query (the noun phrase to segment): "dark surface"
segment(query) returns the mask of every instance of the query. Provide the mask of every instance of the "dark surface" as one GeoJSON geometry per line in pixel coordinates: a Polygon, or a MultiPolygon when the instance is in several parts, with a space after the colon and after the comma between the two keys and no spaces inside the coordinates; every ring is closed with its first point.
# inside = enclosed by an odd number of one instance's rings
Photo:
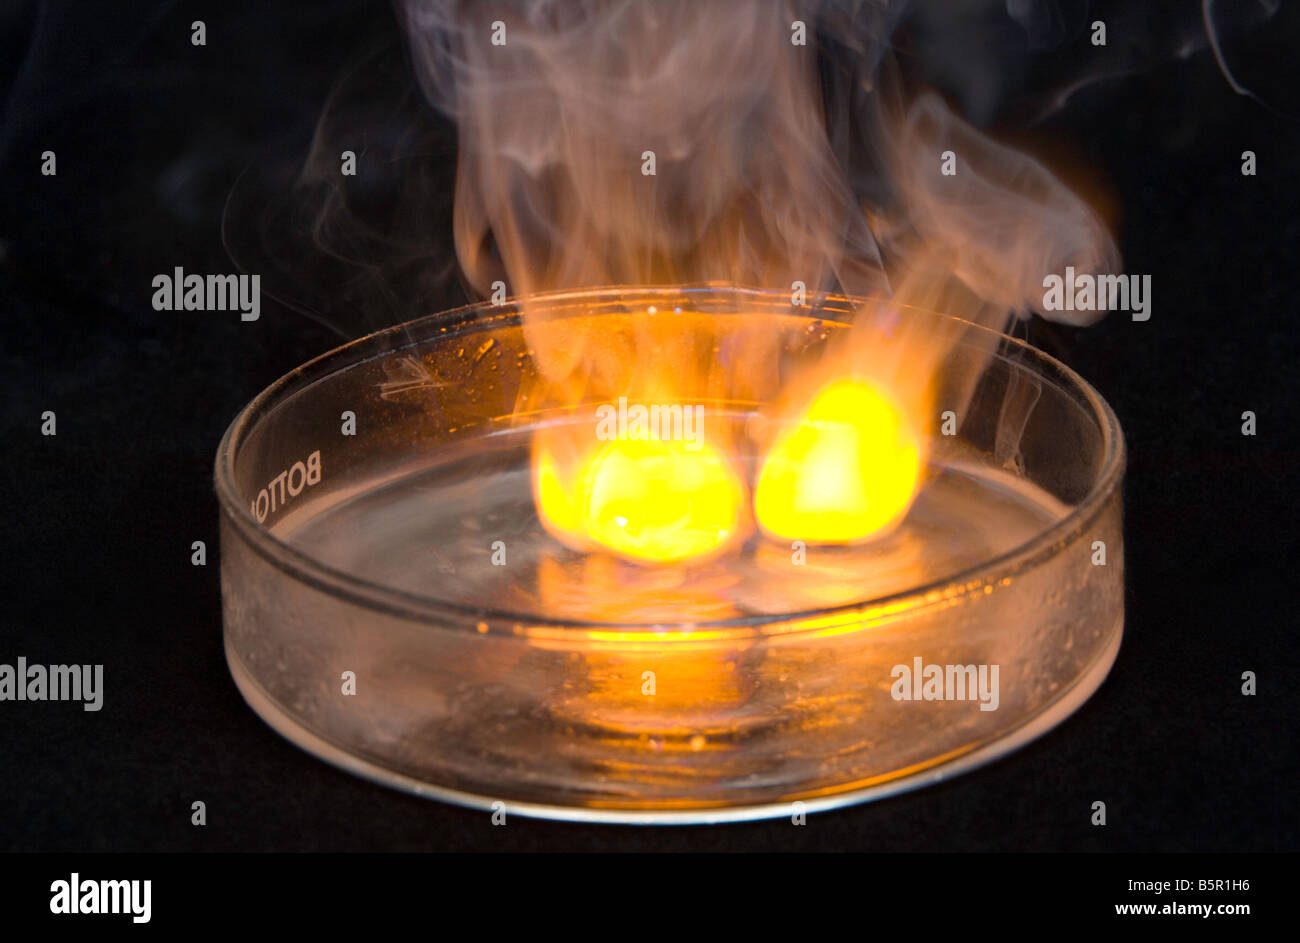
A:
{"type": "MultiPolygon", "coordinates": [[[[0,848],[31,850],[250,849],[1296,850],[1297,618],[1294,595],[1297,435],[1297,122],[1233,92],[1205,51],[1092,87],[1033,133],[1109,179],[1127,271],[1153,275],[1154,315],[1145,325],[1114,315],[1085,332],[1032,322],[1029,337],[1088,377],[1120,414],[1132,455],[1126,485],[1127,629],[1117,664],[1100,692],[1062,726],[1013,756],[958,780],[874,805],[816,816],[797,830],[784,821],[712,828],[646,829],[577,827],[512,819],[509,829],[490,828],[487,815],[415,799],[337,772],[280,739],[245,706],[228,674],[222,650],[212,460],[220,434],[244,403],[276,377],[340,340],[312,319],[268,301],[253,325],[228,312],[153,312],[149,282],[158,271],[231,272],[221,235],[222,205],[243,171],[304,150],[327,94],[366,32],[391,33],[391,11],[382,5],[244,3],[200,10],[198,4],[130,5],[135,12],[84,24],[70,4],[20,4],[0,17],[0,78],[6,97],[0,157],[0,347],[4,373],[0,662],[104,663],[106,700],[99,714],[72,704],[0,703],[0,848]],[[208,47],[190,46],[189,22],[207,19],[208,47]],[[190,542],[208,541],[209,566],[190,566],[190,542]],[[59,175],[41,177],[39,153],[57,151],[59,175]],[[1259,176],[1241,177],[1239,153],[1258,153],[1259,176]],[[1089,805],[1107,802],[1109,826],[1089,826],[1089,805]],[[191,801],[207,803],[208,827],[190,826],[191,801]],[[1258,672],[1259,696],[1242,697],[1240,674],[1258,672]],[[58,436],[40,436],[40,414],[57,411],[58,436]],[[1258,413],[1259,435],[1242,437],[1240,413],[1258,413]]],[[[1269,27],[1237,37],[1230,49],[1240,77],[1286,114],[1298,113],[1295,14],[1285,12],[1269,27]]],[[[465,300],[454,278],[423,297],[429,311],[465,300]]]]}

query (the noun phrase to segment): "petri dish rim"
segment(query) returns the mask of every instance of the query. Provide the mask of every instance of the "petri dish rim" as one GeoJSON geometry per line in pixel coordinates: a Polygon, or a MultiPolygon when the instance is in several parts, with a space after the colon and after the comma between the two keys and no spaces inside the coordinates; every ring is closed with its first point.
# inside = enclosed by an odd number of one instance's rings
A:
{"type": "MultiPolygon", "coordinates": [[[[1013,577],[1059,552],[1089,526],[1118,487],[1125,467],[1125,446],[1121,429],[1112,408],[1086,380],[1059,360],[1020,339],[944,313],[908,305],[895,305],[901,310],[960,323],[968,330],[994,336],[1028,360],[1042,378],[1044,365],[1068,385],[1060,387],[1088,406],[1102,436],[1102,460],[1091,489],[1071,512],[1017,547],[951,575],[891,594],[813,610],[689,622],[649,623],[556,619],[540,614],[472,606],[396,589],[332,567],[280,539],[256,520],[235,483],[234,471],[244,436],[263,415],[325,378],[410,347],[519,322],[518,297],[500,303],[480,302],[417,318],[358,338],[313,358],[272,383],[242,409],[223,434],[215,460],[214,478],[220,509],[252,549],[270,563],[323,592],[387,614],[480,634],[486,622],[489,632],[537,629],[582,638],[585,633],[617,631],[627,640],[661,638],[664,632],[708,633],[710,642],[820,631],[829,619],[880,610],[892,617],[945,601],[997,578],[1013,577]]],[[[588,317],[593,305],[625,307],[627,301],[702,295],[788,306],[788,294],[719,284],[699,286],[615,286],[533,294],[526,300],[553,306],[583,306],[588,317]]],[[[880,300],[826,294],[810,298],[808,307],[785,316],[815,321],[845,322],[826,313],[852,316],[856,304],[881,304],[880,300]]],[[[752,317],[753,312],[734,310],[718,313],[752,317]]]]}

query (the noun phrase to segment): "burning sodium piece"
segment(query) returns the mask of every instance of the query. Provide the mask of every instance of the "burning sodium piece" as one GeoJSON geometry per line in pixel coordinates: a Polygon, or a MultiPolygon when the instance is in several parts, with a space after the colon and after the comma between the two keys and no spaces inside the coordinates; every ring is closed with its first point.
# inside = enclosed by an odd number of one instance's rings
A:
{"type": "Polygon", "coordinates": [[[587,457],[572,475],[572,488],[566,487],[564,471],[547,448],[539,449],[535,465],[535,498],[547,529],[573,546],[592,541],[630,559],[645,562],[674,562],[710,554],[728,544],[742,528],[746,496],[743,484],[723,456],[707,442],[688,443],[676,440],[619,440],[609,441],[587,457]]]}
{"type": "Polygon", "coordinates": [[[901,408],[870,384],[858,379],[837,380],[817,394],[795,427],[780,435],[765,459],[755,488],[754,513],[763,530],[777,538],[832,544],[854,543],[879,532],[902,519],[910,505],[918,484],[921,465],[919,444],[901,408]]]}

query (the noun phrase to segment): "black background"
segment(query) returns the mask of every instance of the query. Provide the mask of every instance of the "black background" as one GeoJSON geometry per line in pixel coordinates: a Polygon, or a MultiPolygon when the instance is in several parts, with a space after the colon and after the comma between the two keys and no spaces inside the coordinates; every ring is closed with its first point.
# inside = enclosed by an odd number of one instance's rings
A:
{"type": "MultiPolygon", "coordinates": [[[[1019,753],[958,780],[876,804],[812,817],[804,829],[777,822],[678,830],[584,827],[512,819],[509,828],[491,828],[487,814],[426,802],[355,779],[315,760],[272,733],[243,702],[227,672],[222,646],[212,459],[225,425],[263,386],[341,339],[304,314],[265,300],[261,320],[247,325],[234,313],[152,311],[150,280],[158,272],[232,272],[222,233],[222,210],[240,175],[303,156],[328,92],[369,36],[394,40],[393,10],[378,3],[131,3],[108,15],[73,3],[17,3],[0,12],[0,86],[5,92],[0,158],[0,350],[5,388],[0,486],[0,662],[105,664],[105,708],[93,714],[74,704],[0,703],[0,848],[12,850],[277,850],[416,849],[1296,850],[1297,628],[1294,598],[1297,363],[1299,100],[1295,11],[1224,40],[1238,76],[1269,104],[1236,95],[1204,48],[1179,58],[1154,41],[1142,66],[1087,88],[1031,132],[1105,182],[1128,272],[1152,274],[1153,318],[1140,324],[1116,314],[1084,332],[1033,321],[1028,336],[1085,375],[1116,408],[1131,448],[1126,488],[1127,606],[1124,646],[1106,684],[1074,717],[1019,753]],[[191,541],[208,542],[208,567],[190,565],[191,541]],[[58,176],[40,175],[40,152],[57,151],[58,176]],[[207,47],[190,45],[190,22],[207,21],[207,47]],[[1109,825],[1089,825],[1092,801],[1107,802],[1109,825]],[[1242,697],[1241,672],[1258,672],[1259,695],[1242,697]],[[1257,152],[1258,176],[1240,175],[1241,151],[1257,152]],[[58,436],[40,435],[42,411],[58,413],[58,436]],[[192,801],[207,803],[208,826],[190,826],[192,801]],[[1245,409],[1258,413],[1258,436],[1239,434],[1245,409]]],[[[1112,27],[1112,47],[1092,48],[1082,27],[1033,61],[1047,83],[1061,58],[1120,56],[1125,38],[1112,27]]],[[[454,277],[430,289],[412,317],[467,300],[454,277]]],[[[450,186],[455,131],[445,128],[442,159],[450,186]]],[[[1186,23],[1199,4],[1173,5],[1170,22],[1186,23]]]]}

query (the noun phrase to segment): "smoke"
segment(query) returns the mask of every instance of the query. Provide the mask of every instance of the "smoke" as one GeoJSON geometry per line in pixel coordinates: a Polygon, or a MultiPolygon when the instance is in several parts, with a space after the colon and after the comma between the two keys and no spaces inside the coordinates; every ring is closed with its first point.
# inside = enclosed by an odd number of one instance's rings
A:
{"type": "MultiPolygon", "coordinates": [[[[224,214],[227,248],[243,270],[262,273],[264,291],[349,337],[485,296],[492,281],[505,281],[513,295],[537,287],[611,282],[721,280],[788,288],[791,281],[883,298],[919,290],[938,304],[953,292],[920,272],[958,247],[960,277],[938,265],[946,278],[1024,314],[1038,299],[994,276],[997,267],[1031,275],[1040,264],[1060,272],[1069,258],[1114,258],[1087,204],[1059,185],[1021,189],[1017,174],[1052,181],[1047,169],[966,124],[1020,130],[1065,110],[1098,124],[1122,77],[1197,56],[1201,80],[1257,88],[1236,38],[1275,14],[1277,1],[1130,4],[1108,0],[946,0],[768,3],[672,0],[462,3],[451,0],[397,0],[397,18],[372,20],[380,42],[341,76],[319,122],[304,165],[298,140],[263,156],[242,175],[224,214]],[[939,177],[936,149],[946,144],[959,156],[957,177],[939,177]],[[1108,23],[1107,47],[1090,45],[1090,23],[1108,23]],[[656,177],[640,179],[641,153],[655,150],[656,177]],[[340,153],[357,153],[356,176],[340,174],[340,153]],[[792,45],[794,20],[805,22],[807,46],[792,45]],[[494,19],[505,25],[506,46],[491,45],[494,19]],[[455,201],[455,244],[448,223],[455,201]],[[1002,237],[1018,247],[1004,256],[1002,237]]],[[[1213,115],[1170,100],[1188,122],[1211,123],[1213,115]]]]}
{"type": "Polygon", "coordinates": [[[1118,261],[1114,245],[1094,211],[1033,159],[995,143],[959,118],[933,93],[911,97],[880,67],[905,4],[681,0],[546,0],[490,6],[453,0],[408,0],[403,9],[416,73],[427,98],[455,120],[460,131],[454,226],[457,255],[470,282],[483,294],[499,279],[515,294],[597,285],[723,282],[789,292],[797,280],[809,289],[893,297],[920,271],[927,278],[953,278],[998,310],[1023,312],[1040,306],[1043,275],[1071,265],[1078,271],[1112,270],[1118,261]]]}
{"type": "Polygon", "coordinates": [[[715,280],[747,285],[786,286],[796,277],[816,288],[838,276],[862,292],[882,287],[876,246],[826,140],[816,82],[816,57],[791,44],[790,12],[778,3],[617,2],[537,3],[508,6],[516,14],[497,21],[500,8],[440,1],[408,3],[406,13],[417,73],[429,98],[454,117],[461,131],[454,232],[461,265],[480,291],[499,277],[516,293],[601,284],[689,283],[715,280]],[[500,22],[499,45],[492,45],[493,21],[500,22]]]}

